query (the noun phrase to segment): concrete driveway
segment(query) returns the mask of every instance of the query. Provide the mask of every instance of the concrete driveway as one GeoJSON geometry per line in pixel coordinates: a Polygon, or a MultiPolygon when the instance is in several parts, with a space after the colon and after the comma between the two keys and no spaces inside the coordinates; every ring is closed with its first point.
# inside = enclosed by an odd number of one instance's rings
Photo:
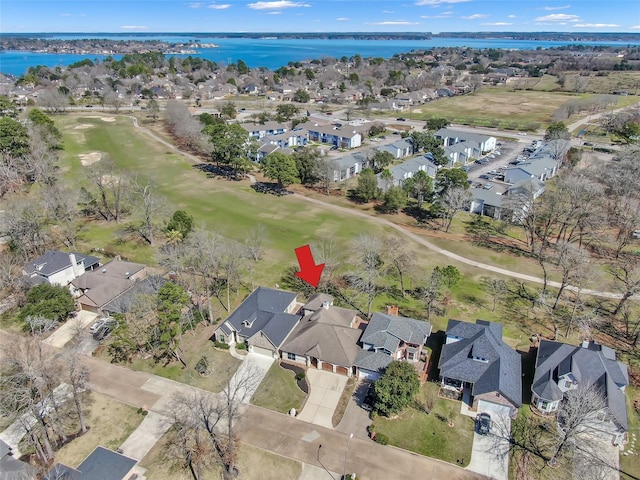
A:
{"type": "Polygon", "coordinates": [[[365,439],[369,437],[367,428],[372,422],[369,411],[362,406],[369,388],[372,382],[365,380],[359,380],[356,386],[354,393],[350,399],[342,419],[336,430],[348,434],[353,433],[355,437],[365,439]]]}
{"type": "Polygon", "coordinates": [[[310,389],[310,394],[301,412],[297,418],[306,422],[312,423],[326,428],[333,429],[332,418],[346,384],[347,380],[346,376],[339,375],[324,371],[311,368],[307,370],[306,377],[309,383],[310,389]]]}
{"type": "Polygon", "coordinates": [[[486,435],[481,435],[474,433],[473,446],[470,464],[465,468],[473,472],[481,474],[496,480],[508,480],[509,441],[511,420],[509,414],[509,408],[487,402],[479,401],[477,414],[484,412],[491,414],[492,425],[490,433],[486,435]]]}
{"type": "Polygon", "coordinates": [[[248,405],[251,398],[263,380],[274,361],[273,357],[250,352],[245,357],[242,363],[230,381],[229,385],[233,394],[236,399],[241,399],[241,402],[248,405]]]}
{"type": "Polygon", "coordinates": [[[171,420],[163,415],[155,412],[149,411],[145,418],[120,447],[121,452],[128,457],[141,461],[151,449],[155,445],[171,426],[171,420]]]}
{"type": "Polygon", "coordinates": [[[61,348],[72,339],[76,335],[90,325],[99,316],[95,313],[86,311],[78,311],[74,317],[69,319],[47,338],[42,342],[56,347],[61,348]]]}

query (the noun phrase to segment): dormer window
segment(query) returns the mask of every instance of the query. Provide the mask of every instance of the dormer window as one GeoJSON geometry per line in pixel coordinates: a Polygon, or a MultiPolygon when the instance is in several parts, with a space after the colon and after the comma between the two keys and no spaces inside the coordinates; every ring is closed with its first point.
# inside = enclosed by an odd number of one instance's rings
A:
{"type": "Polygon", "coordinates": [[[488,363],[489,361],[489,359],[481,357],[473,356],[472,358],[473,360],[485,363],[488,363]]]}

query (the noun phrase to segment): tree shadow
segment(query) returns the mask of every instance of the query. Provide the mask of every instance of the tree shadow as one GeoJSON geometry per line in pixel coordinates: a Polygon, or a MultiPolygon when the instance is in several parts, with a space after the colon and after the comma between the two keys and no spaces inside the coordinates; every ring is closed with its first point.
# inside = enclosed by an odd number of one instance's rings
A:
{"type": "Polygon", "coordinates": [[[230,181],[238,181],[242,180],[246,178],[244,174],[233,168],[229,166],[220,165],[209,163],[202,163],[194,165],[194,168],[206,173],[208,178],[223,178],[230,181]]]}
{"type": "Polygon", "coordinates": [[[427,370],[427,380],[436,381],[440,378],[440,372],[438,366],[443,346],[446,340],[446,332],[439,330],[431,333],[427,340],[426,346],[431,349],[431,353],[427,370]]]}

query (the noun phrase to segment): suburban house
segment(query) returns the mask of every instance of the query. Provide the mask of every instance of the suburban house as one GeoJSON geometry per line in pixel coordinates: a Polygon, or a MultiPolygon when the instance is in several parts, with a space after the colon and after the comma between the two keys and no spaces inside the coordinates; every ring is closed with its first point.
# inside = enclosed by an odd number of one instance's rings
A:
{"type": "Polygon", "coordinates": [[[496,138],[491,136],[458,131],[447,128],[443,128],[434,133],[435,137],[443,141],[443,147],[445,148],[456,144],[463,143],[468,150],[467,157],[479,157],[484,152],[493,151],[496,147],[496,138]]]}
{"type": "Polygon", "coordinates": [[[333,296],[326,294],[314,294],[302,308],[303,318],[283,344],[281,348],[281,359],[290,362],[301,364],[323,370],[348,376],[352,376],[357,372],[354,363],[361,349],[358,344],[362,331],[359,327],[364,323],[354,310],[333,306],[333,296]]]}
{"type": "Polygon", "coordinates": [[[444,147],[445,156],[449,159],[449,165],[453,166],[456,163],[461,163],[465,164],[469,162],[471,158],[478,158],[481,156],[482,152],[475,147],[468,145],[464,142],[455,144],[444,147]]]}
{"type": "Polygon", "coordinates": [[[402,186],[407,179],[411,178],[419,171],[424,171],[429,176],[434,178],[439,167],[432,161],[432,157],[430,153],[409,159],[401,164],[390,167],[389,170],[392,176],[391,185],[389,185],[387,180],[382,177],[382,172],[377,175],[379,187],[385,192],[391,186],[402,186]]]}
{"type": "Polygon", "coordinates": [[[334,170],[334,181],[342,181],[353,177],[359,174],[362,170],[367,160],[364,154],[359,152],[351,153],[340,157],[334,160],[336,170],[334,170]]]}
{"type": "Polygon", "coordinates": [[[29,277],[29,282],[34,285],[41,283],[48,283],[61,286],[66,286],[73,280],[88,271],[94,270],[100,266],[100,260],[96,257],[73,252],[68,253],[56,250],[52,250],[24,265],[22,272],[29,277]]]}
{"type": "Polygon", "coordinates": [[[150,275],[136,282],[127,290],[104,305],[101,309],[102,312],[108,314],[121,313],[125,313],[129,311],[136,297],[140,295],[147,295],[156,296],[163,285],[170,281],[158,275],[150,275]]]}
{"type": "Polygon", "coordinates": [[[531,407],[543,414],[552,414],[558,410],[566,392],[581,387],[596,387],[604,397],[606,407],[593,415],[593,421],[589,422],[588,428],[593,433],[615,445],[625,442],[625,436],[629,429],[625,389],[629,382],[627,366],[616,359],[616,354],[613,349],[588,340],[578,346],[552,341],[542,340],[538,348],[532,391],[531,407]]]}
{"type": "Polygon", "coordinates": [[[336,127],[329,125],[315,125],[309,126],[305,125],[309,133],[309,140],[311,141],[330,144],[341,148],[345,148],[349,149],[361,146],[362,136],[360,133],[351,126],[336,127]]]}
{"type": "Polygon", "coordinates": [[[491,217],[497,219],[507,219],[513,222],[518,222],[522,220],[532,205],[533,201],[545,191],[545,185],[541,181],[534,179],[528,179],[519,181],[505,192],[501,194],[495,191],[476,188],[470,190],[473,196],[468,212],[491,217]]]}
{"type": "Polygon", "coordinates": [[[268,135],[275,135],[283,133],[288,130],[287,126],[278,122],[268,121],[263,124],[253,123],[240,123],[239,125],[244,129],[245,129],[250,137],[256,139],[261,139],[268,135]]]}
{"type": "Polygon", "coordinates": [[[299,127],[290,131],[286,131],[282,133],[267,135],[262,138],[262,141],[272,144],[274,144],[281,148],[292,148],[307,145],[309,136],[306,129],[299,127]]]}
{"type": "Polygon", "coordinates": [[[299,309],[296,293],[262,287],[258,287],[241,303],[213,333],[212,339],[221,342],[229,344],[246,343],[249,351],[276,358],[283,343],[291,334],[293,329],[300,321],[301,316],[296,313],[299,309]]]}
{"type": "Polygon", "coordinates": [[[12,447],[10,446],[2,440],[0,440],[0,480],[12,480],[16,479],[25,480],[35,480],[38,476],[38,469],[28,463],[22,461],[13,457],[12,447]]]}
{"type": "Polygon", "coordinates": [[[530,157],[528,161],[520,163],[516,166],[506,169],[505,174],[505,182],[514,184],[522,180],[533,178],[544,181],[554,176],[557,172],[560,163],[552,157],[547,155],[536,157],[530,157]]]}
{"type": "Polygon", "coordinates": [[[442,389],[461,396],[463,401],[477,412],[480,402],[500,405],[508,408],[510,415],[514,417],[522,403],[521,384],[522,380],[520,355],[502,341],[502,324],[478,319],[476,324],[450,319],[446,331],[446,342],[443,346],[439,362],[441,385],[442,389]]]}
{"type": "Polygon", "coordinates": [[[397,159],[405,158],[413,154],[413,143],[408,139],[403,139],[398,141],[380,146],[375,149],[378,151],[386,151],[390,153],[397,159]]]}
{"type": "Polygon", "coordinates": [[[387,307],[387,313],[374,313],[360,338],[361,348],[354,363],[358,370],[358,378],[377,380],[388,365],[395,360],[404,360],[415,365],[422,376],[426,373],[426,352],[423,348],[432,330],[431,323],[398,316],[397,307],[387,307]]]}
{"type": "Polygon", "coordinates": [[[139,477],[134,469],[139,461],[98,445],[89,456],[85,458],[79,466],[75,469],[60,463],[55,464],[48,473],[44,475],[43,480],[133,480],[139,477]]]}
{"type": "Polygon", "coordinates": [[[99,268],[85,273],[72,281],[69,286],[72,294],[76,297],[76,302],[81,310],[85,310],[100,313],[106,305],[133,287],[135,283],[146,277],[146,267],[142,264],[117,260],[113,260],[99,268]]]}

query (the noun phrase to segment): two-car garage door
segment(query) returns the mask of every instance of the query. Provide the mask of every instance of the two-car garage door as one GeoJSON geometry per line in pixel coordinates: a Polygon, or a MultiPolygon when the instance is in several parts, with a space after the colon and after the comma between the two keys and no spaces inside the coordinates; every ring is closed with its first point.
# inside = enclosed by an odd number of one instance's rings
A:
{"type": "Polygon", "coordinates": [[[269,349],[265,348],[254,345],[252,347],[252,352],[255,353],[273,358],[273,351],[269,349]]]}

